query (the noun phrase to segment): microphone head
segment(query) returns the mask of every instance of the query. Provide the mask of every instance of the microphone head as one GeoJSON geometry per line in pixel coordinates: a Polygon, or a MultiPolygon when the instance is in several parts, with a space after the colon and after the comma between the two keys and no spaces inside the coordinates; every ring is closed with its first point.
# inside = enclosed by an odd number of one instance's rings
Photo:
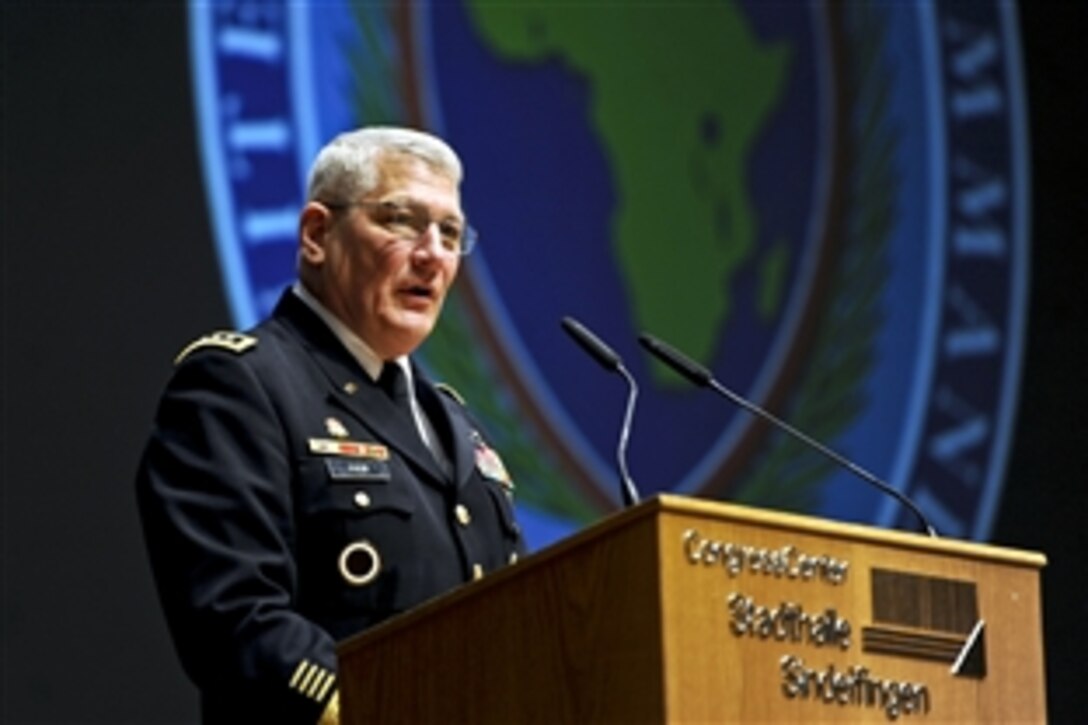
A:
{"type": "Polygon", "coordinates": [[[647,333],[641,333],[638,339],[641,345],[652,354],[694,385],[701,387],[708,386],[714,378],[708,370],[666,343],[647,333]]]}
{"type": "Polygon", "coordinates": [[[566,315],[561,321],[563,329],[588,353],[603,367],[608,371],[617,372],[622,366],[622,360],[619,355],[576,320],[566,315]]]}

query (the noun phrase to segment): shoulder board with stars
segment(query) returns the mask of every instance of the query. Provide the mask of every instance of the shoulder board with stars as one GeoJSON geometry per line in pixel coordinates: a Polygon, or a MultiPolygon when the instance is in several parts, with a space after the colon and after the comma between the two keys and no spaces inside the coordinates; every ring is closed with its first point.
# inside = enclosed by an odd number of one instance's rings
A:
{"type": "Polygon", "coordinates": [[[434,384],[435,389],[443,393],[463,407],[467,407],[465,399],[457,390],[447,383],[440,382],[434,384]]]}
{"type": "Polygon", "coordinates": [[[236,354],[242,354],[255,347],[259,341],[256,337],[233,331],[216,331],[198,338],[186,346],[176,357],[174,361],[175,365],[179,364],[194,351],[205,348],[215,348],[229,351],[236,354]]]}

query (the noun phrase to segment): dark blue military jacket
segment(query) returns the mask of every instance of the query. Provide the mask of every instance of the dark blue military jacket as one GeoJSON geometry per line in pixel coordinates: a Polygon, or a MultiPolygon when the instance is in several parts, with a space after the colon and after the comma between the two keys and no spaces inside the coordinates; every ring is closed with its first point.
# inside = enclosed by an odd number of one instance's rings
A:
{"type": "Polygon", "coordinates": [[[438,392],[415,367],[417,395],[452,462],[452,476],[445,476],[413,425],[365,373],[325,324],[289,290],[271,317],[248,334],[220,333],[200,339],[184,351],[163,397],[138,475],[138,502],[157,585],[181,663],[201,691],[204,722],[316,722],[336,690],[334,642],[513,561],[523,547],[511,503],[512,485],[497,457],[459,403],[438,392]]]}

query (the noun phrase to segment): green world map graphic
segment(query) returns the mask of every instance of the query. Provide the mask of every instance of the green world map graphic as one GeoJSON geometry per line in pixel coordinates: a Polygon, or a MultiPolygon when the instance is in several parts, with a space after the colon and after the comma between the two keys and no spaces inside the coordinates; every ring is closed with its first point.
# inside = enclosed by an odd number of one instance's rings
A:
{"type": "MultiPolygon", "coordinates": [[[[634,316],[642,329],[674,329],[676,320],[686,320],[674,342],[703,363],[709,363],[712,349],[731,310],[731,278],[754,252],[757,218],[747,195],[746,168],[753,140],[780,97],[790,49],[782,43],[765,45],[753,37],[741,12],[731,3],[714,4],[701,14],[636,12],[618,5],[500,4],[477,1],[468,4],[480,38],[501,60],[530,64],[558,58],[570,71],[584,76],[592,89],[591,124],[607,153],[620,201],[613,213],[614,243],[634,316]]],[[[778,309],[784,246],[767,256],[761,276],[763,310],[778,309]]]]}

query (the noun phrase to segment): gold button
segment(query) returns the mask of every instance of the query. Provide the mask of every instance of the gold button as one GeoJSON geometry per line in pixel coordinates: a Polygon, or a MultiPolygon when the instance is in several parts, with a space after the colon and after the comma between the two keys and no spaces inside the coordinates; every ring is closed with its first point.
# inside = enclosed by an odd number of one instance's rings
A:
{"type": "Polygon", "coordinates": [[[458,521],[464,526],[468,526],[471,521],[471,515],[467,507],[462,504],[458,504],[455,509],[455,514],[458,521]]]}
{"type": "Polygon", "coordinates": [[[482,579],[484,575],[484,571],[482,565],[478,564],[473,564],[473,579],[476,580],[482,579]]]}
{"type": "Polygon", "coordinates": [[[368,494],[364,491],[357,491],[354,496],[354,502],[357,507],[362,508],[366,508],[370,506],[371,500],[368,494]]]}

